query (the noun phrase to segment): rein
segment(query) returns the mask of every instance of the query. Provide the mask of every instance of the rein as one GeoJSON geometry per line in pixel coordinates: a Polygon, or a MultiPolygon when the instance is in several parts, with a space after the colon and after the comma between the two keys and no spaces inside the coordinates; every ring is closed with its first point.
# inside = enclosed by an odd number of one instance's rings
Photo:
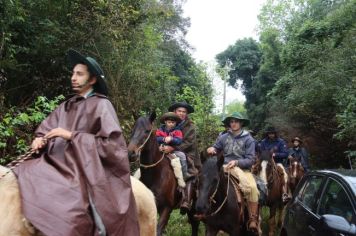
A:
{"type": "MultiPolygon", "coordinates": [[[[36,153],[36,150],[29,149],[25,154],[21,155],[16,159],[7,164],[6,167],[10,169],[0,176],[0,180],[6,176],[8,174],[16,167],[20,165],[22,163],[27,160],[35,158],[32,155],[36,153]]],[[[47,143],[47,139],[44,139],[44,142],[47,143]]]]}
{"type": "Polygon", "coordinates": [[[156,166],[164,159],[165,155],[165,153],[163,153],[161,159],[153,164],[149,165],[145,165],[141,163],[140,162],[140,167],[147,168],[151,168],[156,166]]]}
{"type": "MultiPolygon", "coordinates": [[[[153,126],[148,136],[140,147],[138,148],[139,158],[138,157],[139,163],[141,158],[141,151],[146,144],[150,138],[153,132],[153,126]]],[[[140,166],[141,167],[145,168],[145,169],[154,167],[158,165],[164,158],[165,157],[165,153],[163,153],[161,159],[156,162],[152,164],[148,165],[147,165],[140,163],[140,166]]]]}
{"type": "MultiPolygon", "coordinates": [[[[205,216],[207,217],[216,215],[222,208],[226,201],[227,201],[230,183],[230,170],[228,173],[228,179],[226,195],[223,201],[220,206],[219,206],[217,210],[214,211],[214,212],[207,215],[205,216]]],[[[210,197],[210,202],[215,203],[217,202],[214,199],[214,198],[216,194],[220,183],[220,178],[219,181],[215,190],[211,196],[210,197]]]]}

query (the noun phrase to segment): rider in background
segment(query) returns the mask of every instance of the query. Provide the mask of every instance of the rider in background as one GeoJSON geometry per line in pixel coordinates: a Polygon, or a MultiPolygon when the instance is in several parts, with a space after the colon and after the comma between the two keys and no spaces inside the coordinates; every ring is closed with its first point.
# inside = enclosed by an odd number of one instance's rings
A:
{"type": "MultiPolygon", "coordinates": [[[[157,128],[156,135],[156,139],[157,141],[160,145],[160,150],[163,151],[164,147],[164,146],[169,145],[173,147],[175,147],[181,144],[182,143],[183,135],[182,131],[176,125],[181,122],[181,120],[175,113],[171,112],[167,112],[160,118],[160,122],[164,124],[158,129],[157,128]]],[[[181,165],[184,179],[188,178],[187,177],[187,163],[185,154],[182,152],[174,149],[173,154],[177,156],[180,160],[181,165]]]]}
{"type": "Polygon", "coordinates": [[[302,141],[299,137],[295,137],[292,139],[293,147],[289,148],[288,153],[288,158],[289,160],[293,158],[294,158],[299,161],[300,161],[303,167],[305,172],[309,171],[310,167],[309,166],[308,156],[309,157],[307,150],[303,147],[302,146],[303,142],[302,141]]]}
{"type": "Polygon", "coordinates": [[[272,157],[273,155],[274,161],[277,163],[281,163],[284,167],[286,164],[287,159],[288,155],[288,152],[286,143],[282,138],[278,137],[276,129],[273,127],[268,127],[265,132],[265,137],[260,143],[259,148],[260,146],[260,151],[268,150],[273,152],[272,157]]]}
{"type": "Polygon", "coordinates": [[[255,161],[255,141],[248,132],[241,128],[249,124],[249,120],[245,118],[238,112],[236,112],[225,118],[224,122],[230,129],[224,134],[219,136],[215,144],[207,149],[207,154],[214,155],[223,150],[224,158],[224,166],[225,170],[229,170],[232,175],[240,181],[240,187],[248,202],[249,219],[248,228],[254,232],[259,232],[258,215],[258,206],[259,192],[254,178],[250,170],[255,161]]]}
{"type": "Polygon", "coordinates": [[[277,168],[279,174],[283,176],[284,181],[282,191],[282,199],[283,203],[287,203],[291,197],[288,190],[288,185],[287,181],[288,177],[287,173],[285,172],[285,167],[287,163],[288,152],[286,143],[282,138],[278,137],[277,130],[273,127],[268,127],[265,131],[265,137],[260,143],[259,148],[261,152],[264,151],[270,151],[272,152],[272,156],[276,164],[281,164],[284,168],[277,168]]]}

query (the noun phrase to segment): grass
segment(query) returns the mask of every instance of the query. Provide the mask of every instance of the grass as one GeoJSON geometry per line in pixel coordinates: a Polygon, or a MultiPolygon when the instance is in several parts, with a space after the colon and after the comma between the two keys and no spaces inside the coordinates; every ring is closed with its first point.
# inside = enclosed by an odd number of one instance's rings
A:
{"type": "MultiPolygon", "coordinates": [[[[186,215],[181,215],[178,210],[174,210],[171,215],[164,235],[169,236],[190,236],[191,234],[191,227],[188,221],[188,219],[186,215]]],[[[267,207],[263,207],[262,210],[262,225],[261,225],[263,233],[263,236],[268,235],[268,223],[269,210],[267,207]]],[[[205,228],[203,223],[201,221],[199,228],[198,236],[204,236],[205,234],[205,228]]],[[[219,233],[218,236],[223,236],[228,235],[223,233],[219,233]]],[[[279,232],[279,229],[276,231],[279,232]]],[[[278,235],[277,232],[276,235],[278,235]]]]}

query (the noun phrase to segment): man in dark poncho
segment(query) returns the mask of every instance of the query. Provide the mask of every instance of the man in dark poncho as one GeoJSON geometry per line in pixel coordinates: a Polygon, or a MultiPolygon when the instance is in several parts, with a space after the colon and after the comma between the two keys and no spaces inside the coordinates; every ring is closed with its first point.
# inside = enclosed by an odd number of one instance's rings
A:
{"type": "Polygon", "coordinates": [[[129,167],[126,144],[114,109],[107,97],[107,89],[104,74],[96,60],[90,57],[85,57],[74,50],[68,50],[69,65],[73,72],[71,82],[75,95],[63,103],[42,122],[35,132],[36,137],[32,144],[32,148],[39,151],[39,157],[25,162],[14,171],[18,177],[22,199],[23,209],[26,218],[40,231],[46,235],[64,236],[103,235],[117,236],[122,235],[139,235],[139,228],[134,198],[131,187],[129,167]]]}

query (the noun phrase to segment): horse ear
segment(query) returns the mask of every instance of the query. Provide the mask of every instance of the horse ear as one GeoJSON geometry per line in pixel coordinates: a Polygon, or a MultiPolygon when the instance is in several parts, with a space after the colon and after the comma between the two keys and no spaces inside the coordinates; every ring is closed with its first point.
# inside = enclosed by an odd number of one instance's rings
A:
{"type": "Polygon", "coordinates": [[[224,163],[224,157],[222,152],[220,152],[217,156],[217,166],[219,170],[220,170],[220,169],[224,163]]]}
{"type": "Polygon", "coordinates": [[[149,119],[152,124],[155,120],[157,115],[156,116],[156,111],[154,111],[150,114],[149,119]]]}

